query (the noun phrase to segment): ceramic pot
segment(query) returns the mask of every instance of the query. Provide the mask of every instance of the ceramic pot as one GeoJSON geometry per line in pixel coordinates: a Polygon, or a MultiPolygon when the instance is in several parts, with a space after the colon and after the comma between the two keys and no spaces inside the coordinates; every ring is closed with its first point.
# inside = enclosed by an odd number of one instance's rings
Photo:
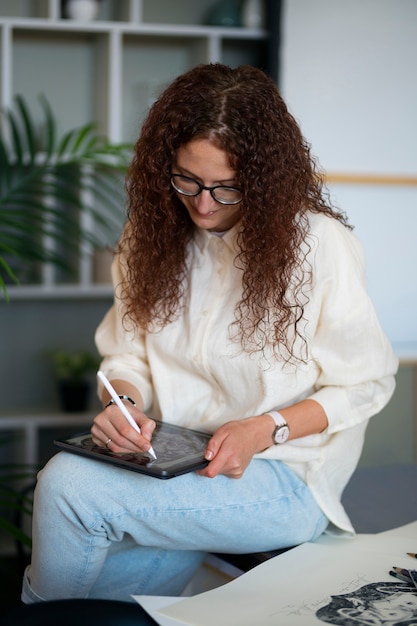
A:
{"type": "Polygon", "coordinates": [[[60,406],[61,410],[65,412],[83,412],[88,409],[89,399],[91,389],[91,385],[87,382],[83,381],[75,382],[67,380],[60,380],[58,383],[58,390],[60,406]]]}
{"type": "Polygon", "coordinates": [[[65,4],[65,16],[70,19],[73,19],[78,21],[85,22],[93,20],[97,15],[99,7],[99,0],[67,0],[65,4]]]}
{"type": "Polygon", "coordinates": [[[242,8],[242,25],[247,28],[261,28],[265,27],[265,5],[264,0],[244,0],[242,8]]]}

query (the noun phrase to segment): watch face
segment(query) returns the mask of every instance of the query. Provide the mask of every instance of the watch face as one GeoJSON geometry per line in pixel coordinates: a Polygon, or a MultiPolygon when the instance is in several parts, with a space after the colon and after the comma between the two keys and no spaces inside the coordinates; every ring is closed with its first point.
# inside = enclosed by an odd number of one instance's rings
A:
{"type": "Polygon", "coordinates": [[[275,444],[281,444],[287,441],[287,440],[289,436],[289,427],[285,424],[284,424],[280,426],[277,426],[274,432],[273,439],[275,444]]]}

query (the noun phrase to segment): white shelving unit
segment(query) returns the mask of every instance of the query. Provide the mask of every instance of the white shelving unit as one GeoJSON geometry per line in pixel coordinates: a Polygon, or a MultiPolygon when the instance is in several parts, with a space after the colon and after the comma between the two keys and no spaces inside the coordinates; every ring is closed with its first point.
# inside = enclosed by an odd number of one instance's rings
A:
{"type": "MultiPolygon", "coordinates": [[[[22,94],[32,110],[37,110],[39,94],[44,94],[56,113],[59,131],[63,133],[70,129],[95,120],[100,130],[113,142],[134,142],[150,104],[161,90],[177,75],[197,64],[221,61],[233,66],[243,63],[258,65],[264,61],[268,31],[260,29],[206,25],[210,13],[218,4],[217,0],[180,0],[101,0],[99,15],[95,21],[81,22],[65,18],[64,3],[60,0],[2,0],[0,7],[0,107],[11,108],[15,95],[22,94]]],[[[110,284],[96,284],[92,269],[93,257],[88,253],[80,261],[80,278],[77,284],[61,284],[46,271],[40,284],[9,288],[12,299],[22,298],[101,297],[111,295],[110,284]]]]}
{"type": "Polygon", "coordinates": [[[6,432],[13,438],[16,448],[14,455],[14,460],[19,460],[32,466],[38,467],[41,461],[40,450],[40,437],[44,429],[52,430],[67,429],[69,434],[85,429],[86,431],[91,425],[96,412],[76,413],[67,413],[46,411],[42,413],[13,414],[0,416],[0,433],[3,437],[6,432]]]}
{"type": "Polygon", "coordinates": [[[256,63],[260,58],[260,51],[268,36],[267,30],[208,26],[201,23],[179,23],[168,20],[187,18],[187,7],[194,7],[190,17],[200,21],[217,2],[210,0],[172,2],[168,0],[102,0],[103,8],[98,19],[86,23],[63,18],[60,0],[27,4],[41,7],[34,14],[33,9],[22,15],[2,15],[2,6],[20,7],[22,3],[2,1],[0,6],[0,33],[1,55],[0,84],[0,104],[9,108],[16,93],[22,93],[31,100],[40,92],[45,92],[57,111],[63,111],[62,124],[70,128],[71,124],[98,120],[111,141],[132,141],[136,136],[138,125],[155,95],[164,85],[178,74],[198,63],[222,61],[235,65],[244,62],[256,63]],[[173,12],[173,4],[178,10],[173,12]]]}
{"type": "MultiPolygon", "coordinates": [[[[44,412],[12,413],[0,415],[0,439],[9,441],[9,444],[1,449],[1,462],[21,463],[26,464],[34,470],[34,475],[58,449],[53,444],[53,440],[56,436],[67,435],[89,429],[96,412],[74,413],[51,412],[50,410],[44,412]],[[47,439],[45,447],[45,438],[47,439]]],[[[9,536],[3,533],[0,538],[0,556],[14,552],[14,547],[9,536]]],[[[21,478],[20,488],[33,484],[34,477],[21,478]]],[[[30,518],[25,516],[23,522],[25,526],[25,531],[30,535],[30,518]]]]}

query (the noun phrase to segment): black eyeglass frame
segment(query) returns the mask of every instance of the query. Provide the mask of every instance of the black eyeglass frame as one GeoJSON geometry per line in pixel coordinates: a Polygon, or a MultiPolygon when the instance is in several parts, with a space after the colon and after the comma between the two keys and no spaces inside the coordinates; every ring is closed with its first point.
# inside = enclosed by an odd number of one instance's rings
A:
{"type": "Polygon", "coordinates": [[[189,197],[194,197],[199,195],[203,190],[207,190],[215,201],[223,205],[236,205],[242,202],[243,197],[242,197],[235,201],[230,202],[222,200],[216,197],[215,192],[216,189],[225,189],[241,193],[240,189],[232,186],[222,185],[216,185],[211,187],[205,186],[200,183],[196,180],[190,177],[183,175],[170,173],[170,181],[172,186],[176,191],[182,195],[189,197]],[[184,179],[196,184],[199,188],[198,192],[193,193],[184,191],[184,190],[177,187],[174,179],[177,177],[184,179]]]}

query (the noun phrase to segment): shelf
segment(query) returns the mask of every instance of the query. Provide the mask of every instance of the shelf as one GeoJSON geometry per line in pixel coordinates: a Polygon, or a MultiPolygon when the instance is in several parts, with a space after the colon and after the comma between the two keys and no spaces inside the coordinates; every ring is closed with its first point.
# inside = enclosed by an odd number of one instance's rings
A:
{"type": "Polygon", "coordinates": [[[105,21],[93,21],[86,23],[69,20],[58,20],[54,21],[35,18],[21,19],[2,17],[0,13],[0,25],[16,30],[44,31],[45,33],[60,32],[86,33],[127,32],[152,35],[171,35],[180,38],[184,36],[195,36],[232,38],[239,39],[267,39],[268,31],[264,29],[202,25],[192,25],[161,23],[140,23],[105,21]]]}
{"type": "MultiPolygon", "coordinates": [[[[101,0],[96,18],[91,23],[106,22],[144,24],[157,24],[166,23],[176,26],[207,24],[212,21],[212,14],[219,0],[181,0],[181,2],[172,2],[172,0],[101,0]]],[[[67,17],[64,6],[65,0],[19,0],[2,0],[0,11],[4,19],[24,21],[30,20],[34,21],[63,22],[71,24],[80,23],[67,17]]]]}
{"type": "MultiPolygon", "coordinates": [[[[39,95],[44,94],[56,115],[59,134],[94,121],[112,143],[134,143],[151,104],[168,83],[181,73],[200,63],[224,62],[230,65],[249,64],[267,67],[269,32],[265,29],[207,25],[209,14],[217,4],[217,0],[183,0],[179,3],[168,0],[101,0],[98,18],[87,23],[64,18],[62,0],[15,1],[3,0],[0,9],[0,108],[11,108],[16,94],[22,95],[35,117],[40,112],[39,95]]],[[[103,298],[111,295],[111,286],[94,283],[94,256],[87,250],[74,259],[74,270],[79,276],[79,285],[70,284],[52,268],[43,266],[42,272],[35,271],[25,282],[32,281],[36,284],[7,287],[12,299],[87,298],[103,298]]],[[[103,247],[115,243],[103,240],[103,247]]]]}
{"type": "MultiPolygon", "coordinates": [[[[15,455],[20,456],[20,462],[26,463],[37,467],[47,460],[41,452],[40,447],[40,435],[42,430],[62,430],[63,428],[70,434],[81,429],[86,429],[90,426],[95,415],[95,412],[77,413],[62,413],[57,411],[53,413],[36,413],[0,415],[0,433],[23,433],[23,441],[17,436],[15,442],[16,447],[23,446],[23,450],[19,453],[15,451],[15,455]]],[[[49,450],[54,450],[53,445],[53,437],[56,435],[52,435],[49,450]]]]}
{"type": "Polygon", "coordinates": [[[8,292],[11,301],[34,300],[62,300],[70,298],[71,300],[78,299],[86,300],[90,299],[94,300],[105,299],[111,300],[113,296],[112,284],[104,285],[93,284],[84,286],[78,284],[66,285],[61,285],[57,284],[52,286],[38,285],[32,285],[12,286],[8,287],[8,292]]]}

